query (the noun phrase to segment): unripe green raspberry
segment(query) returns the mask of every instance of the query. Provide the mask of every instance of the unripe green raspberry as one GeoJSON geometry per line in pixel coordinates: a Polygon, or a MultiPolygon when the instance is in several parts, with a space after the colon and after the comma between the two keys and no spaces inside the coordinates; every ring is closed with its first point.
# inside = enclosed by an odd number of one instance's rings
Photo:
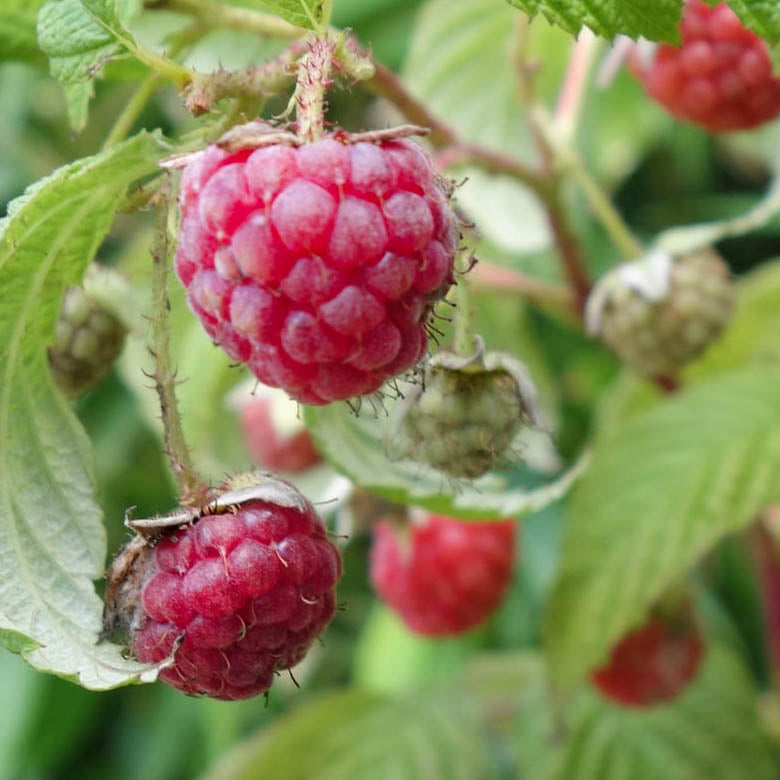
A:
{"type": "Polygon", "coordinates": [[[541,415],[537,408],[535,390],[524,365],[508,356],[495,353],[483,354],[481,344],[476,355],[465,359],[446,352],[440,353],[429,361],[423,384],[407,397],[401,413],[401,432],[403,444],[403,454],[430,465],[456,478],[476,478],[500,464],[511,450],[512,443],[524,422],[543,425],[541,415]]]}
{"type": "Polygon", "coordinates": [[[605,276],[595,287],[587,303],[586,320],[589,333],[597,335],[627,364],[645,376],[674,376],[687,363],[696,357],[717,338],[730,317],[734,300],[734,288],[728,267],[712,249],[704,249],[674,257],[664,250],[654,250],[638,261],[623,264],[605,276]]]}
{"type": "Polygon", "coordinates": [[[124,344],[127,329],[116,317],[78,286],[70,286],[66,292],[56,329],[55,342],[48,350],[49,362],[55,380],[62,391],[68,398],[76,398],[97,385],[110,371],[124,344]]]}

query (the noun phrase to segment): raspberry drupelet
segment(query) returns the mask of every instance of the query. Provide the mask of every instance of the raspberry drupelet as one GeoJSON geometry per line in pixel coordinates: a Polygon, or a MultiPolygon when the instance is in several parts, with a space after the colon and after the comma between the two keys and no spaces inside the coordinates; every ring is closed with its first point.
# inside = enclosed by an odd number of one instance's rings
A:
{"type": "Polygon", "coordinates": [[[260,382],[285,389],[294,400],[314,406],[372,393],[386,381],[416,366],[427,350],[426,326],[434,303],[443,297],[453,280],[453,264],[458,237],[445,186],[435,174],[428,158],[415,143],[402,139],[349,143],[339,134],[300,146],[278,144],[230,153],[212,145],[184,169],[180,186],[181,231],[175,269],[187,290],[188,302],[213,340],[235,361],[246,363],[260,382]]]}

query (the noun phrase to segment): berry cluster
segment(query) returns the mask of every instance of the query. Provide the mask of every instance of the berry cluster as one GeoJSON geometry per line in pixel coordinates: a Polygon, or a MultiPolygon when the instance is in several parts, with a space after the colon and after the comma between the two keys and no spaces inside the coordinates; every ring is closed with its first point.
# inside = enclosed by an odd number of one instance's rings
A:
{"type": "Polygon", "coordinates": [[[381,598],[398,613],[409,628],[417,633],[434,636],[459,634],[482,623],[499,605],[511,580],[514,560],[515,522],[510,520],[494,522],[466,522],[435,515],[421,515],[406,529],[399,530],[388,521],[377,524],[371,554],[371,579],[381,598]]]}
{"type": "Polygon", "coordinates": [[[447,195],[421,148],[406,139],[347,143],[341,137],[333,136],[298,147],[279,144],[230,153],[212,145],[183,171],[180,196],[182,220],[176,270],[188,293],[188,302],[211,337],[235,360],[246,364],[263,383],[282,388],[301,403],[317,405],[374,392],[387,380],[415,366],[427,350],[426,324],[433,304],[443,296],[453,280],[453,262],[458,238],[447,195]]]}
{"type": "Polygon", "coordinates": [[[159,678],[181,691],[224,699],[246,698],[268,690],[276,672],[296,665],[332,618],[335,607],[335,586],[341,574],[340,554],[327,538],[325,528],[312,507],[296,492],[299,500],[296,507],[258,500],[245,502],[233,512],[205,515],[151,547],[144,544],[130,566],[114,564],[119,575],[110,579],[108,603],[130,633],[130,646],[137,660],[150,663],[173,662],[160,672],[159,678]]]}
{"type": "Polygon", "coordinates": [[[663,105],[676,117],[698,123],[712,132],[745,129],[759,125],[780,114],[780,79],[774,76],[767,46],[764,41],[743,26],[733,11],[724,3],[712,8],[700,0],[688,0],[680,26],[681,47],[662,44],[654,48],[651,61],[645,63],[637,56],[631,65],[649,95],[663,105]]]}

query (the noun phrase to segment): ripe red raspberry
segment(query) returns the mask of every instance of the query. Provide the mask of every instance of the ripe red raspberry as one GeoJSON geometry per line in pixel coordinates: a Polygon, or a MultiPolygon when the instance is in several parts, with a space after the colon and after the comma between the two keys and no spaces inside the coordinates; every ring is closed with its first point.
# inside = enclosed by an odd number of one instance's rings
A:
{"type": "Polygon", "coordinates": [[[255,376],[269,386],[280,387],[301,403],[317,405],[374,392],[387,380],[416,365],[427,350],[426,324],[433,304],[443,296],[450,285],[457,237],[448,199],[426,155],[413,143],[404,139],[349,143],[342,133],[299,147],[279,144],[229,153],[214,145],[185,168],[180,186],[181,234],[175,269],[188,292],[188,302],[214,341],[222,346],[232,359],[248,364],[255,376]]]}
{"type": "Polygon", "coordinates": [[[691,626],[674,626],[656,617],[639,629],[628,634],[613,648],[608,664],[592,673],[592,681],[604,696],[623,705],[631,707],[646,707],[675,698],[690,682],[699,668],[704,652],[704,646],[700,637],[691,626]]]}
{"type": "Polygon", "coordinates": [[[497,608],[511,580],[514,557],[515,523],[511,520],[492,522],[465,522],[441,516],[425,514],[402,532],[385,520],[377,525],[371,552],[371,579],[381,598],[398,613],[409,628],[417,633],[435,636],[461,633],[481,623],[497,608]]]}
{"type": "Polygon", "coordinates": [[[689,0],[680,23],[681,47],[662,44],[655,48],[650,63],[643,63],[638,56],[632,62],[633,69],[649,95],[667,108],[675,117],[697,123],[713,132],[745,129],[757,126],[775,117],[780,111],[780,79],[774,77],[766,43],[744,26],[724,2],[713,9],[700,0],[689,0]]]}
{"type": "Polygon", "coordinates": [[[240,410],[241,425],[247,447],[258,464],[274,471],[300,472],[308,469],[319,462],[321,458],[300,418],[297,404],[286,397],[281,391],[268,388],[268,392],[262,392],[259,388],[257,395],[246,402],[240,410]]]}
{"type": "Polygon", "coordinates": [[[139,536],[116,559],[109,572],[106,615],[106,634],[122,629],[129,634],[131,651],[139,661],[157,664],[171,658],[173,663],[162,670],[158,678],[188,694],[201,694],[220,699],[242,699],[267,691],[276,672],[297,665],[334,615],[336,583],[342,573],[339,551],[328,541],[324,526],[310,504],[291,486],[276,480],[266,481],[283,498],[281,503],[270,500],[250,500],[217,513],[217,505],[210,505],[193,523],[168,534],[152,548],[139,536]]]}

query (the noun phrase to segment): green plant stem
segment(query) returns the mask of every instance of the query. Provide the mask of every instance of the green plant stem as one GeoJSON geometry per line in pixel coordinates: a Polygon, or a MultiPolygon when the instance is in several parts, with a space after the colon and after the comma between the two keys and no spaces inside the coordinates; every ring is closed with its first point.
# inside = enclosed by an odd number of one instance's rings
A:
{"type": "Polygon", "coordinates": [[[563,171],[570,173],[585,195],[592,210],[609,235],[612,242],[621,253],[624,260],[634,259],[642,255],[643,251],[642,245],[627,226],[607,195],[595,180],[585,166],[581,158],[575,153],[566,154],[562,155],[563,171]]]}
{"type": "Polygon", "coordinates": [[[469,279],[474,290],[488,290],[496,292],[511,292],[520,294],[529,301],[537,305],[554,308],[570,308],[572,304],[572,297],[571,290],[565,286],[546,282],[505,267],[481,259],[470,274],[469,279]]]}
{"type": "Polygon", "coordinates": [[[475,346],[473,326],[474,322],[474,312],[469,280],[465,271],[461,270],[455,289],[456,295],[456,304],[453,340],[453,349],[456,354],[463,356],[471,356],[474,352],[475,346]]]}
{"type": "Polygon", "coordinates": [[[151,252],[153,262],[151,284],[152,309],[151,322],[151,340],[150,351],[155,361],[154,381],[160,404],[166,451],[177,486],[182,504],[196,501],[203,491],[203,484],[195,470],[184,434],[175,390],[177,373],[172,364],[168,322],[170,307],[168,292],[168,272],[174,247],[169,226],[170,210],[170,190],[159,193],[156,230],[151,252]]]}
{"type": "Polygon", "coordinates": [[[152,72],[142,81],[117,118],[103,145],[104,150],[111,148],[126,137],[148,101],[159,85],[160,76],[156,73],[152,72]]]}
{"type": "Polygon", "coordinates": [[[277,16],[246,8],[222,4],[208,0],[164,0],[152,7],[181,12],[195,17],[206,28],[221,27],[248,31],[263,36],[286,39],[296,38],[305,33],[303,29],[289,23],[277,16]]]}

